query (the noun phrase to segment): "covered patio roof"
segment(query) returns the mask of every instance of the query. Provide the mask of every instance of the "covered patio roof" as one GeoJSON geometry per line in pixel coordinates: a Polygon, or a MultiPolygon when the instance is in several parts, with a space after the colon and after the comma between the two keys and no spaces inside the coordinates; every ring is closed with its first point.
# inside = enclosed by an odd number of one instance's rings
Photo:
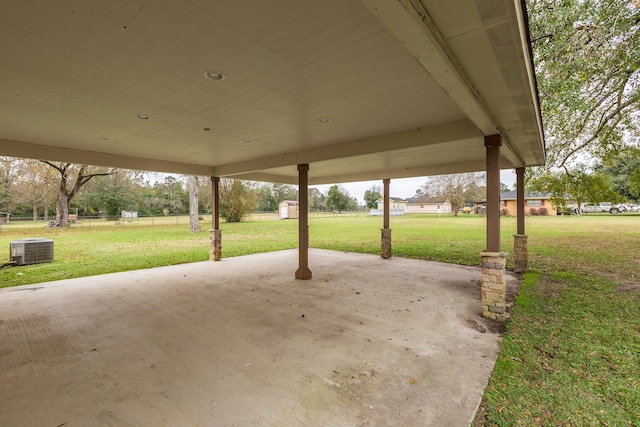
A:
{"type": "Polygon", "coordinates": [[[542,165],[546,157],[522,0],[330,0],[316,1],[145,0],[45,1],[5,3],[0,19],[0,155],[64,161],[135,169],[291,183],[298,183],[297,164],[310,164],[308,184],[319,184],[485,170],[484,136],[501,134],[500,169],[542,165]]]}

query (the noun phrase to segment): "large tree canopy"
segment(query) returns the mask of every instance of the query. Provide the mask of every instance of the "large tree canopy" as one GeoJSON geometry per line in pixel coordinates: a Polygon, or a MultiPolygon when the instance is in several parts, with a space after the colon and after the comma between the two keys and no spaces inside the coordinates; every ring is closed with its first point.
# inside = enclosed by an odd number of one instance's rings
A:
{"type": "Polygon", "coordinates": [[[377,208],[377,202],[382,196],[382,188],[378,185],[374,185],[369,189],[365,191],[364,196],[365,203],[367,208],[373,209],[377,208]]]}
{"type": "Polygon", "coordinates": [[[423,197],[436,197],[449,202],[454,216],[458,216],[458,211],[463,207],[465,202],[473,202],[481,191],[481,184],[484,178],[481,174],[471,173],[462,173],[464,174],[442,175],[429,177],[426,182],[422,187],[422,191],[423,197]]]}
{"type": "Polygon", "coordinates": [[[549,167],[563,167],[569,174],[572,166],[590,156],[598,158],[631,142],[637,144],[640,125],[640,3],[636,0],[528,0],[528,5],[532,46],[536,68],[541,107],[547,142],[549,167]]]}
{"type": "Polygon", "coordinates": [[[249,214],[258,204],[258,197],[257,193],[250,182],[236,179],[222,178],[219,184],[220,216],[227,222],[239,222],[243,220],[245,216],[249,214]]]}
{"type": "Polygon", "coordinates": [[[58,171],[59,176],[58,187],[58,198],[57,202],[60,218],[60,225],[64,227],[68,226],[69,210],[69,206],[70,202],[78,193],[85,184],[95,177],[106,176],[110,175],[114,173],[114,169],[101,168],[88,165],[85,164],[81,165],[69,163],[53,162],[43,160],[39,161],[58,171]]]}
{"type": "Polygon", "coordinates": [[[614,156],[608,156],[603,159],[601,163],[596,166],[596,171],[601,173],[610,177],[613,190],[625,199],[634,200],[640,198],[640,149],[631,147],[622,150],[614,156]]]}
{"type": "Polygon", "coordinates": [[[329,188],[326,200],[326,204],[327,208],[332,209],[337,211],[352,210],[357,209],[357,201],[350,196],[347,190],[337,185],[333,185],[329,188]]]}

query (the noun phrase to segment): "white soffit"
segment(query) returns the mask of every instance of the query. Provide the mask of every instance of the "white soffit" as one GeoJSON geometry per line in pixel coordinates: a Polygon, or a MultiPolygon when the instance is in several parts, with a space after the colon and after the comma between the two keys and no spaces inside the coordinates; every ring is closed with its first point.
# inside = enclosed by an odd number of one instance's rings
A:
{"type": "Polygon", "coordinates": [[[523,47],[522,12],[511,1],[325,0],[321,1],[141,0],[46,0],[5,4],[0,19],[0,48],[4,54],[0,69],[0,154],[188,174],[267,178],[289,183],[297,177],[296,163],[310,163],[310,181],[317,182],[423,175],[442,170],[465,172],[484,169],[483,136],[501,132],[505,137],[501,168],[528,166],[544,163],[544,150],[528,53],[523,47]],[[214,82],[203,77],[206,70],[223,72],[226,79],[214,82]],[[486,8],[494,8],[499,20],[487,19],[486,8]],[[490,35],[496,25],[503,29],[498,38],[490,35]],[[134,116],[148,115],[148,121],[134,116]]]}

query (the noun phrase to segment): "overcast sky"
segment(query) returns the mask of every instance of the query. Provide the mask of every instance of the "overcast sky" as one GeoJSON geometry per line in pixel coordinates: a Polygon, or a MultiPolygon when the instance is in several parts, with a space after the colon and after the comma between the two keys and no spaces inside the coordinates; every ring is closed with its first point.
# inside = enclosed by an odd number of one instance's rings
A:
{"type": "MultiPolygon", "coordinates": [[[[417,189],[423,185],[426,181],[428,177],[418,177],[414,178],[392,179],[390,182],[390,197],[406,198],[414,196],[417,189]]],[[[347,190],[350,196],[354,197],[358,200],[360,204],[364,204],[364,192],[376,185],[382,188],[382,179],[375,181],[367,181],[338,184],[347,190]]],[[[501,173],[501,182],[512,188],[516,180],[516,176],[514,170],[503,170],[501,173]]],[[[325,196],[332,184],[326,185],[319,185],[311,186],[319,189],[325,196]]]]}

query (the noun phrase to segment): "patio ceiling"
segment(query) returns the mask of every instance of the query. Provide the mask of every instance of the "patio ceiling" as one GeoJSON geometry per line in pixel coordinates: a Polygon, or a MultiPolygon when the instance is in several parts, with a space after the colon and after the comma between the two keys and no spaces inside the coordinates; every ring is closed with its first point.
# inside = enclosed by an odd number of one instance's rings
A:
{"type": "Polygon", "coordinates": [[[34,0],[4,3],[0,23],[0,155],[209,176],[224,176],[289,183],[297,183],[296,163],[310,163],[309,184],[316,184],[485,170],[484,135],[503,134],[501,169],[544,164],[545,152],[523,8],[521,0],[272,0],[268,1],[154,0],[34,0]],[[219,81],[204,78],[209,69],[225,74],[219,81]]]}

